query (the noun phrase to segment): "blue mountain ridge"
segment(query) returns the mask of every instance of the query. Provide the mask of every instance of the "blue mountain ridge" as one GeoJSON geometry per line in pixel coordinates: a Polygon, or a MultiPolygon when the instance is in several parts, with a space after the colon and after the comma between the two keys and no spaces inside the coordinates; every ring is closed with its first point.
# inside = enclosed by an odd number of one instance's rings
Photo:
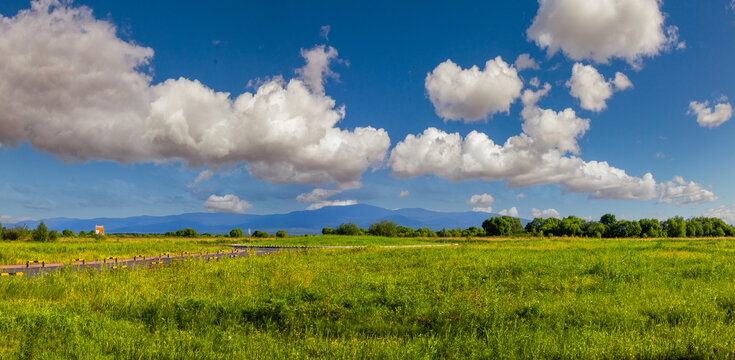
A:
{"type": "MultiPolygon", "coordinates": [[[[370,224],[384,220],[394,221],[398,225],[414,228],[426,227],[435,231],[442,229],[467,228],[471,226],[481,227],[483,220],[500,215],[480,212],[440,212],[417,208],[390,210],[370,205],[356,204],[358,205],[326,207],[317,210],[303,211],[296,211],[284,214],[260,215],[213,213],[192,213],[164,216],[139,216],[124,218],[98,218],[90,219],[56,218],[42,219],[50,229],[60,231],[67,228],[75,232],[82,230],[89,231],[96,225],[104,225],[107,233],[162,233],[190,227],[200,233],[225,234],[234,228],[242,228],[247,234],[247,229],[266,231],[272,233],[278,230],[284,230],[291,235],[306,234],[320,234],[323,227],[336,227],[343,223],[354,223],[363,228],[368,228],[370,224]]],[[[17,223],[34,229],[41,220],[17,223]]],[[[524,225],[530,220],[522,219],[524,225]]]]}

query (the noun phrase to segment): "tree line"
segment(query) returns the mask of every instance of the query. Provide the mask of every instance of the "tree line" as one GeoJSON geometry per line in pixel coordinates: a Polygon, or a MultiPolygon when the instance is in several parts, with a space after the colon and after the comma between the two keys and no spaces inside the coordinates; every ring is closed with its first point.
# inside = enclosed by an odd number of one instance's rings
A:
{"type": "MultiPolygon", "coordinates": [[[[13,227],[4,227],[0,223],[0,240],[8,240],[12,241],[19,240],[30,240],[40,242],[56,241],[59,237],[73,237],[78,236],[72,231],[67,229],[62,231],[61,233],[56,230],[49,230],[42,220],[35,229],[30,229],[24,225],[17,225],[13,227]]],[[[103,236],[96,234],[94,230],[87,232],[83,230],[79,232],[78,237],[88,237],[102,239],[103,236]]]]}
{"type": "MultiPolygon", "coordinates": [[[[414,229],[398,225],[392,221],[384,220],[370,225],[368,229],[362,228],[353,223],[344,223],[335,228],[325,227],[321,230],[323,235],[344,235],[353,236],[368,235],[388,237],[469,237],[502,236],[559,236],[601,238],[649,238],[672,237],[727,237],[735,236],[735,227],[729,225],[719,218],[697,217],[686,219],[677,216],[663,221],[657,219],[619,220],[612,214],[605,214],[597,221],[590,221],[573,216],[562,218],[535,218],[524,226],[519,219],[506,216],[500,216],[487,219],[482,223],[480,228],[472,226],[466,229],[443,229],[436,232],[427,228],[414,229]]],[[[41,242],[54,241],[61,237],[86,237],[102,239],[106,236],[96,234],[94,230],[88,232],[83,230],[77,234],[67,229],[60,233],[55,230],[49,230],[43,221],[32,231],[27,226],[3,227],[0,223],[0,240],[31,240],[41,242]]],[[[165,236],[191,238],[201,236],[191,227],[171,232],[165,232],[165,236]]],[[[278,230],[274,235],[264,231],[256,230],[251,235],[256,238],[267,238],[271,237],[284,238],[289,235],[283,230],[278,230]]],[[[228,235],[233,238],[245,237],[242,229],[233,228],[228,235]]]]}
{"type": "Polygon", "coordinates": [[[412,229],[387,220],[371,224],[368,229],[363,229],[352,223],[344,223],[335,228],[326,227],[321,230],[323,235],[349,235],[353,236],[368,235],[391,237],[473,237],[496,236],[559,236],[601,238],[649,238],[672,237],[716,237],[735,236],[735,227],[729,225],[719,218],[697,217],[686,219],[679,217],[673,217],[662,222],[657,219],[619,220],[612,214],[605,214],[597,221],[589,221],[573,216],[562,218],[535,218],[524,227],[519,219],[507,216],[500,216],[486,219],[479,228],[473,226],[466,229],[443,229],[436,232],[427,228],[412,229]]]}

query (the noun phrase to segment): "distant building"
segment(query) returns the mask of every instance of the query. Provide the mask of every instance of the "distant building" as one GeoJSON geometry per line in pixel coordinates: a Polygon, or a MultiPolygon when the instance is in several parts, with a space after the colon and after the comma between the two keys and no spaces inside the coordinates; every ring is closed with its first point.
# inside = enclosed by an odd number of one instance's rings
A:
{"type": "Polygon", "coordinates": [[[98,235],[104,235],[105,233],[104,226],[100,225],[95,225],[95,234],[98,235]]]}

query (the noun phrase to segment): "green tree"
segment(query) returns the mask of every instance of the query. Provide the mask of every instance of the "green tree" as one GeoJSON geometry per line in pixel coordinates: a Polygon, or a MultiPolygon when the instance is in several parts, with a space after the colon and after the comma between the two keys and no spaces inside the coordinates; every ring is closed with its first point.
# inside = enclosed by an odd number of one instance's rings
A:
{"type": "Polygon", "coordinates": [[[62,231],[62,235],[65,237],[74,237],[75,235],[73,231],[69,229],[66,229],[62,231]]]}
{"type": "Polygon", "coordinates": [[[58,240],[58,239],[61,235],[57,230],[53,230],[49,232],[49,241],[54,241],[58,240]]]}
{"type": "Polygon", "coordinates": [[[45,242],[49,240],[49,231],[47,227],[43,221],[42,220],[34,231],[33,230],[32,236],[33,240],[37,242],[45,242]]]}
{"type": "Polygon", "coordinates": [[[641,236],[645,238],[657,238],[663,236],[663,228],[658,219],[640,219],[639,222],[641,229],[641,236]]]}
{"type": "Polygon", "coordinates": [[[337,229],[335,229],[334,233],[338,235],[346,235],[355,236],[360,235],[364,233],[364,230],[360,229],[356,224],[352,223],[343,223],[338,226],[337,229]]]}
{"type": "Polygon", "coordinates": [[[243,230],[239,228],[234,228],[230,231],[229,236],[232,238],[239,238],[244,236],[243,234],[243,230]]]}
{"type": "Polygon", "coordinates": [[[544,235],[548,236],[552,235],[557,236],[562,236],[561,229],[561,220],[551,217],[544,220],[540,230],[544,235]]]}
{"type": "Polygon", "coordinates": [[[573,216],[568,216],[561,221],[560,226],[560,231],[562,235],[573,236],[581,236],[583,233],[583,227],[582,221],[580,218],[573,216]]]}
{"type": "Polygon", "coordinates": [[[520,226],[521,230],[520,221],[521,220],[512,218],[508,216],[498,216],[490,219],[486,219],[482,224],[482,226],[488,236],[507,236],[511,235],[514,231],[515,228],[516,232],[520,226]],[[515,220],[518,220],[518,224],[514,226],[515,220]]]}
{"type": "Polygon", "coordinates": [[[196,237],[197,235],[197,231],[192,228],[187,228],[178,230],[177,229],[176,236],[183,237],[196,237]]]}
{"type": "Polygon", "coordinates": [[[662,226],[666,233],[666,236],[671,237],[687,237],[687,232],[686,223],[684,219],[680,217],[676,217],[665,220],[662,226]]]}
{"type": "Polygon", "coordinates": [[[416,237],[438,237],[437,233],[427,228],[420,228],[415,230],[414,235],[416,237]]]}
{"type": "Polygon", "coordinates": [[[276,233],[276,237],[281,238],[286,238],[287,236],[287,232],[283,230],[278,230],[276,233]]]}
{"type": "Polygon", "coordinates": [[[395,222],[386,220],[379,221],[381,222],[371,224],[368,230],[369,235],[388,237],[397,237],[398,233],[398,227],[395,222]]]}
{"type": "Polygon", "coordinates": [[[626,238],[639,237],[641,234],[641,227],[638,221],[632,221],[622,220],[613,225],[611,229],[612,236],[620,238],[626,238]]]}
{"type": "Polygon", "coordinates": [[[253,230],[252,236],[256,238],[267,238],[271,236],[266,232],[257,230],[256,230],[254,232],[253,230]]]}
{"type": "Polygon", "coordinates": [[[615,215],[611,214],[607,213],[609,214],[605,214],[601,217],[600,222],[601,223],[609,228],[617,222],[615,215]]]}
{"type": "Polygon", "coordinates": [[[686,221],[687,236],[692,237],[702,237],[704,233],[704,230],[702,224],[698,219],[694,218],[693,218],[686,221]]]}
{"type": "Polygon", "coordinates": [[[590,221],[585,224],[585,235],[589,237],[600,238],[608,232],[608,228],[603,224],[599,222],[595,221],[590,221]]]}
{"type": "Polygon", "coordinates": [[[325,235],[330,235],[334,234],[334,229],[328,227],[324,227],[323,229],[322,227],[322,234],[325,235]]]}
{"type": "Polygon", "coordinates": [[[526,227],[525,228],[526,232],[531,234],[533,236],[537,236],[542,235],[541,230],[542,225],[543,227],[544,219],[540,218],[534,218],[531,222],[527,223],[526,227]]]}
{"type": "Polygon", "coordinates": [[[78,236],[81,237],[85,237],[87,236],[87,232],[83,230],[80,230],[78,236]]]}

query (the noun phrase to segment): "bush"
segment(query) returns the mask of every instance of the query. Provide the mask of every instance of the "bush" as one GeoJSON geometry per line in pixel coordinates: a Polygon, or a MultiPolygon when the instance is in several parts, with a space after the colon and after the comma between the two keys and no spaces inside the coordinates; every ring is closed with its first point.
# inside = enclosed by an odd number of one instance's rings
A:
{"type": "Polygon", "coordinates": [[[339,235],[349,235],[353,236],[362,235],[365,233],[365,230],[360,228],[355,224],[354,223],[350,223],[344,224],[343,222],[336,230],[335,228],[334,234],[339,235]]]}
{"type": "Polygon", "coordinates": [[[54,241],[58,240],[58,238],[62,235],[56,230],[51,230],[53,231],[49,232],[49,236],[48,237],[49,241],[54,241]]]}
{"type": "Polygon", "coordinates": [[[324,227],[323,229],[322,227],[322,234],[325,235],[330,235],[334,234],[334,230],[333,229],[328,227],[324,227]]]}
{"type": "Polygon", "coordinates": [[[188,228],[179,230],[176,232],[176,236],[183,237],[195,237],[197,236],[197,232],[192,228],[188,228]]]}
{"type": "Polygon", "coordinates": [[[74,232],[68,229],[64,229],[61,234],[65,237],[73,237],[75,236],[74,232]]]}
{"type": "Polygon", "coordinates": [[[85,237],[87,236],[87,232],[83,230],[80,230],[78,236],[81,237],[85,237]]]}
{"type": "Polygon", "coordinates": [[[395,222],[386,220],[384,220],[378,223],[374,223],[370,225],[368,232],[371,235],[387,237],[397,237],[399,229],[395,222]]]}
{"type": "Polygon", "coordinates": [[[284,238],[287,237],[287,232],[283,230],[278,230],[276,233],[276,237],[280,238],[284,238]]]}
{"type": "Polygon", "coordinates": [[[256,230],[252,233],[252,235],[253,237],[258,238],[267,238],[271,236],[266,232],[257,230],[256,230]]]}
{"type": "Polygon", "coordinates": [[[165,232],[165,234],[164,235],[168,237],[172,237],[177,236],[175,232],[168,231],[170,232],[165,232]]]}
{"type": "Polygon", "coordinates": [[[32,237],[33,241],[40,242],[45,242],[49,240],[49,231],[44,222],[42,220],[37,227],[32,233],[32,237]]]}
{"type": "Polygon", "coordinates": [[[2,231],[2,237],[4,240],[8,240],[12,241],[19,240],[23,237],[26,232],[27,234],[27,228],[19,226],[17,226],[13,228],[4,228],[2,231]]]}
{"type": "Polygon", "coordinates": [[[238,228],[235,228],[230,231],[229,236],[233,238],[239,238],[244,236],[243,234],[243,230],[238,228]]]}

